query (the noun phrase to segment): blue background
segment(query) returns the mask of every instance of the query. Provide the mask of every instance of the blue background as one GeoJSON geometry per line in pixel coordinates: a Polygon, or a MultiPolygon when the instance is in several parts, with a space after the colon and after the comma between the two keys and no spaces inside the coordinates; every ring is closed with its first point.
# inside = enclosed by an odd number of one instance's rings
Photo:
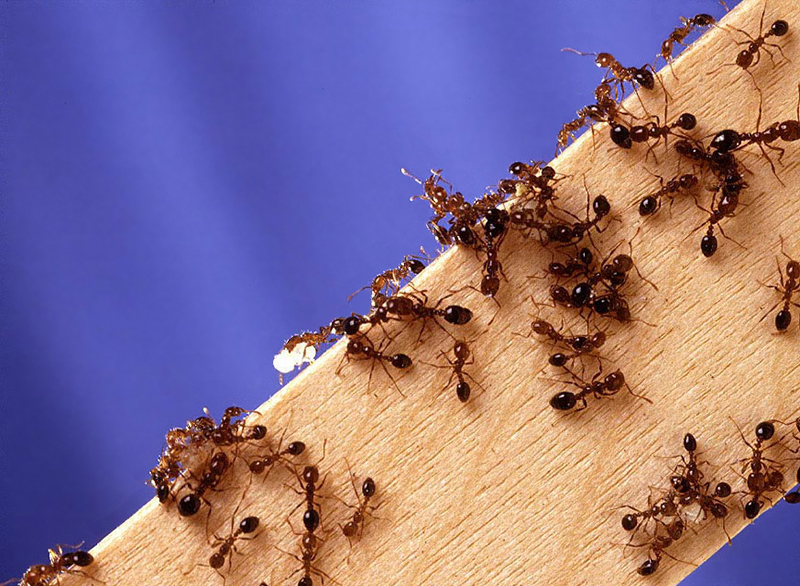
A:
{"type": "MultiPolygon", "coordinates": [[[[19,575],[54,543],[96,542],[153,496],[144,482],[168,431],[208,406],[215,415],[231,403],[253,408],[279,388],[271,357],[289,335],[367,306],[367,295],[348,306],[347,295],[421,245],[436,248],[424,226],[429,214],[426,204],[407,201],[418,186],[398,172],[403,165],[422,177],[435,165],[465,193],[477,194],[503,176],[512,160],[550,159],[559,126],[589,101],[600,74],[590,59],[560,52],[561,47],[610,51],[624,63],[650,62],[681,15],[723,11],[714,1],[654,2],[509,2],[456,0],[444,2],[161,2],[8,2],[2,4],[2,95],[1,320],[0,579],[19,575]]],[[[684,585],[797,584],[800,508],[781,504],[685,581],[684,585]]]]}

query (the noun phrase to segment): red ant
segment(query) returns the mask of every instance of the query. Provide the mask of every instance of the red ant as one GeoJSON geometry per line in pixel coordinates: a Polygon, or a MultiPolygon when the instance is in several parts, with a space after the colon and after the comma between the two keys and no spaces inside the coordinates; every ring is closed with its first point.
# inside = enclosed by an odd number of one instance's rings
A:
{"type": "Polygon", "coordinates": [[[299,456],[304,452],[306,447],[304,442],[300,441],[292,441],[285,449],[281,450],[282,443],[285,433],[285,429],[279,440],[277,449],[273,451],[270,449],[267,455],[258,456],[255,460],[250,461],[248,464],[249,469],[252,474],[260,474],[266,471],[268,475],[274,466],[281,461],[289,470],[294,471],[294,465],[286,456],[299,456]]]}
{"type": "Polygon", "coordinates": [[[747,489],[745,493],[751,497],[745,505],[744,510],[747,519],[754,519],[758,514],[763,506],[761,498],[766,492],[780,490],[784,478],[783,474],[779,468],[780,464],[763,456],[765,449],[763,444],[773,438],[775,431],[774,424],[768,420],[758,424],[755,429],[756,441],[754,445],[749,443],[739,428],[739,432],[744,442],[752,452],[751,457],[740,462],[744,462],[743,471],[749,467],[750,471],[746,480],[747,489]]]}
{"type": "Polygon", "coordinates": [[[369,288],[372,294],[372,306],[377,307],[381,305],[385,299],[389,298],[399,293],[404,280],[412,275],[419,275],[425,268],[425,264],[423,260],[431,261],[425,252],[421,247],[421,251],[424,256],[406,255],[398,267],[383,272],[376,276],[370,285],[363,287],[351,295],[348,299],[349,301],[362,290],[369,288]]]}
{"type": "Polygon", "coordinates": [[[338,499],[349,508],[354,510],[351,518],[343,525],[339,525],[343,535],[349,539],[357,535],[360,537],[363,531],[366,516],[379,507],[381,505],[370,505],[369,503],[376,493],[376,485],[373,479],[370,477],[365,478],[362,484],[360,494],[356,487],[355,480],[355,476],[352,472],[349,463],[346,463],[348,470],[350,481],[358,501],[358,505],[350,505],[341,499],[338,499]]]}
{"type": "MultiPolygon", "coordinates": [[[[630,149],[633,143],[641,143],[648,142],[652,139],[658,140],[663,138],[666,144],[667,139],[670,134],[681,137],[683,136],[673,131],[677,128],[687,131],[695,128],[697,122],[695,116],[689,113],[682,113],[674,123],[661,125],[657,115],[655,122],[651,121],[643,125],[636,125],[629,128],[620,123],[612,124],[609,129],[611,140],[621,148],[630,149]]],[[[653,149],[652,144],[648,149],[645,161],[653,149]]]]}
{"type": "MultiPolygon", "coordinates": [[[[728,64],[721,66],[723,67],[735,65],[739,67],[750,75],[755,85],[755,79],[749,68],[759,62],[762,48],[768,54],[774,65],[774,59],[772,53],[765,47],[774,47],[780,52],[782,57],[788,61],[780,46],[776,44],[766,42],[767,38],[784,36],[789,30],[789,25],[786,21],[778,19],[774,22],[766,33],[760,34],[757,38],[753,38],[750,34],[743,30],[728,25],[728,27],[746,36],[750,40],[737,42],[737,45],[747,45],[747,48],[740,51],[737,56],[734,64],[728,64]]],[[[758,30],[763,30],[763,26],[766,7],[766,1],[765,1],[760,20],[758,30]]],[[[760,91],[756,83],[756,88],[760,91]]]]}
{"type": "Polygon", "coordinates": [[[209,566],[216,571],[219,575],[223,577],[223,585],[228,578],[220,572],[226,561],[231,565],[233,553],[239,553],[236,546],[236,541],[248,541],[254,538],[245,536],[256,531],[260,523],[259,518],[254,516],[248,516],[241,520],[237,528],[234,531],[233,526],[235,519],[235,512],[231,519],[231,528],[228,536],[223,538],[214,533],[214,542],[210,545],[217,550],[209,557],[209,566]]]}
{"type": "MultiPolygon", "coordinates": [[[[336,371],[337,376],[339,374],[345,361],[349,362],[351,358],[359,360],[372,360],[369,376],[370,383],[376,362],[378,362],[392,381],[397,391],[403,396],[405,396],[400,390],[391,374],[389,372],[384,363],[387,362],[395,368],[402,370],[410,368],[413,364],[412,359],[405,354],[399,353],[389,355],[383,352],[381,348],[376,349],[371,341],[364,335],[359,335],[349,340],[343,357],[336,371]]],[[[387,339],[387,344],[392,340],[387,339]]]]}
{"type": "Polygon", "coordinates": [[[788,260],[786,267],[786,277],[784,280],[784,275],[781,269],[779,260],[776,256],[776,262],[780,278],[780,285],[764,285],[767,287],[773,289],[781,295],[782,299],[775,304],[765,315],[762,320],[781,304],[783,304],[783,308],[775,315],[775,326],[779,333],[787,330],[791,323],[792,317],[790,310],[790,305],[800,308],[800,304],[792,300],[795,292],[800,292],[800,262],[794,260],[785,253],[784,248],[784,242],[782,236],[780,237],[781,247],[781,252],[788,260]]]}
{"type": "Polygon", "coordinates": [[[698,183],[698,179],[696,175],[692,174],[684,174],[670,180],[665,183],[662,177],[658,177],[661,185],[660,189],[651,194],[644,197],[639,204],[638,211],[641,216],[647,216],[655,214],[661,208],[661,198],[664,196],[668,197],[671,205],[674,200],[674,195],[681,191],[688,191],[695,187],[698,183]]]}
{"type": "MultiPolygon", "coordinates": [[[[87,567],[95,561],[90,553],[81,550],[65,553],[60,545],[48,550],[49,564],[43,564],[31,566],[20,579],[19,586],[49,586],[53,584],[60,585],[60,575],[65,574],[79,574],[94,580],[84,572],[76,568],[87,567]]],[[[11,579],[0,586],[4,586],[17,580],[11,579]]],[[[73,546],[77,549],[81,545],[73,546]]]]}
{"type": "Polygon", "coordinates": [[[454,377],[457,379],[456,389],[456,396],[463,404],[469,400],[471,392],[471,386],[465,379],[466,376],[474,383],[482,388],[480,384],[468,373],[464,371],[464,367],[468,365],[474,364],[474,358],[469,347],[469,342],[462,340],[456,340],[453,347],[454,359],[449,358],[443,350],[439,352],[449,364],[447,366],[430,364],[437,368],[448,368],[453,370],[444,387],[445,389],[450,385],[454,377]]]}
{"type": "Polygon", "coordinates": [[[576,410],[582,410],[588,407],[586,397],[593,394],[597,399],[614,395],[625,386],[631,395],[651,403],[652,401],[642,396],[635,394],[627,384],[621,371],[617,370],[600,379],[601,371],[595,374],[589,383],[583,380],[570,372],[573,381],[567,381],[581,390],[577,393],[566,391],[559,392],[551,398],[550,403],[551,407],[557,410],[566,411],[571,410],[580,402],[582,406],[576,410]]]}
{"type": "Polygon", "coordinates": [[[633,67],[624,67],[610,53],[585,53],[569,48],[565,48],[561,51],[568,51],[583,56],[594,56],[596,65],[600,68],[608,70],[604,78],[604,82],[611,81],[616,84],[618,96],[622,93],[622,84],[629,81],[632,85],[637,84],[649,90],[653,90],[655,86],[655,70],[651,65],[647,64],[639,68],[633,67]]]}
{"type": "Polygon", "coordinates": [[[676,27],[672,33],[663,41],[660,54],[655,58],[662,57],[672,68],[672,54],[675,42],[684,46],[684,41],[694,30],[711,26],[716,22],[713,16],[706,14],[699,14],[689,19],[681,17],[682,27],[676,27]]]}

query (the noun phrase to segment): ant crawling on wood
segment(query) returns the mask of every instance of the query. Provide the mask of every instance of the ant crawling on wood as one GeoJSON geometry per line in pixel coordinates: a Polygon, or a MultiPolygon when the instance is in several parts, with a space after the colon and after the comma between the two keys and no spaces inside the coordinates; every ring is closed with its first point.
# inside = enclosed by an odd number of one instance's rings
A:
{"type": "MultiPolygon", "coordinates": [[[[566,335],[545,320],[537,319],[531,323],[531,329],[535,334],[545,337],[568,352],[558,352],[551,354],[548,360],[549,364],[556,367],[566,368],[567,363],[579,357],[593,355],[592,353],[601,347],[608,340],[605,332],[601,330],[590,332],[587,318],[587,334],[573,335],[566,335]]],[[[600,362],[599,355],[594,357],[600,362]]]]}
{"type": "Polygon", "coordinates": [[[620,97],[622,93],[622,86],[626,81],[632,84],[637,84],[649,90],[653,90],[655,86],[655,70],[651,65],[647,64],[641,67],[625,67],[615,58],[609,53],[585,53],[569,48],[565,48],[561,51],[568,51],[583,56],[594,56],[596,65],[600,68],[607,70],[604,78],[604,82],[611,81],[617,85],[617,97],[620,97]]]}
{"type": "Polygon", "coordinates": [[[795,293],[800,293],[800,262],[794,260],[785,253],[784,246],[784,241],[782,236],[780,237],[781,247],[781,254],[788,259],[786,266],[786,278],[781,270],[779,258],[775,257],[780,278],[780,285],[764,285],[767,287],[773,289],[780,294],[782,298],[762,318],[762,320],[781,304],[783,304],[783,308],[775,315],[775,326],[778,332],[785,332],[789,327],[792,321],[792,317],[790,309],[791,305],[800,308],[800,303],[794,302],[793,297],[795,293]]]}
{"type": "Polygon", "coordinates": [[[240,541],[249,541],[255,537],[247,537],[258,529],[260,522],[259,518],[254,516],[249,516],[242,519],[234,531],[234,526],[236,510],[231,519],[231,524],[229,533],[227,537],[221,537],[214,532],[214,540],[210,544],[216,551],[210,556],[208,565],[223,577],[223,583],[224,585],[228,577],[220,571],[227,561],[230,569],[233,557],[233,553],[240,553],[237,548],[236,543],[240,541]]]}
{"type": "Polygon", "coordinates": [[[713,16],[706,14],[699,14],[689,19],[681,17],[682,26],[676,27],[670,35],[663,41],[660,52],[656,59],[660,56],[672,69],[672,57],[673,49],[675,44],[685,45],[684,40],[695,30],[708,27],[714,25],[716,21],[713,16]]]}
{"type": "Polygon", "coordinates": [[[338,499],[346,506],[353,510],[352,517],[343,525],[339,525],[344,536],[350,539],[356,536],[360,537],[363,531],[366,516],[371,515],[371,511],[377,509],[380,505],[371,505],[370,502],[375,495],[376,491],[376,485],[374,481],[371,477],[366,477],[362,483],[360,493],[355,485],[355,476],[352,472],[349,463],[346,462],[350,481],[358,501],[358,505],[351,505],[347,503],[342,499],[338,499]]]}
{"type": "MultiPolygon", "coordinates": [[[[81,545],[75,546],[76,551],[65,553],[60,545],[48,550],[49,564],[42,564],[31,566],[24,574],[19,582],[19,586],[47,586],[60,584],[60,576],[66,574],[78,574],[98,582],[79,568],[87,567],[95,561],[90,553],[77,549],[81,545]]],[[[2,583],[3,586],[17,580],[13,579],[2,583]]]]}
{"type": "Polygon", "coordinates": [[[469,344],[472,343],[462,340],[455,340],[453,348],[453,360],[443,351],[439,352],[449,364],[443,365],[430,364],[437,368],[447,368],[452,370],[450,376],[444,386],[444,390],[449,386],[454,378],[458,381],[455,389],[457,398],[464,404],[469,400],[471,393],[471,386],[465,379],[466,376],[474,383],[482,388],[480,384],[468,373],[464,369],[464,367],[475,363],[469,344]]]}
{"type": "Polygon", "coordinates": [[[684,174],[675,177],[665,183],[663,178],[659,176],[660,185],[660,189],[646,196],[640,201],[638,209],[640,216],[649,216],[654,214],[661,208],[662,197],[667,196],[670,201],[670,207],[673,202],[676,194],[682,191],[689,191],[699,184],[697,176],[693,174],[684,174]]]}
{"type": "Polygon", "coordinates": [[[781,490],[784,477],[779,463],[764,456],[764,452],[775,443],[765,447],[766,443],[773,438],[775,431],[774,424],[770,421],[763,421],[755,427],[756,441],[752,444],[748,442],[741,430],[737,428],[743,441],[751,451],[750,457],[740,461],[743,465],[743,470],[750,469],[746,482],[747,490],[743,493],[750,497],[744,507],[745,517],[751,520],[758,516],[764,504],[762,498],[767,493],[781,490]]]}
{"type": "MultiPolygon", "coordinates": [[[[666,144],[669,134],[683,138],[685,136],[676,133],[675,129],[689,131],[696,127],[696,117],[690,113],[682,113],[674,122],[661,125],[657,115],[655,120],[642,125],[636,125],[629,128],[621,123],[612,124],[609,129],[611,140],[618,146],[625,149],[630,149],[633,143],[641,143],[648,142],[652,139],[659,140],[663,138],[666,144]]],[[[654,146],[650,145],[646,154],[645,161],[653,150],[654,146]]]]}
{"type": "Polygon", "coordinates": [[[248,462],[249,471],[253,474],[261,474],[266,471],[265,479],[274,466],[280,462],[290,470],[294,472],[294,463],[286,457],[291,456],[295,457],[304,453],[306,447],[304,442],[300,441],[291,441],[285,449],[281,449],[282,442],[286,431],[285,429],[278,441],[278,446],[276,450],[269,449],[267,455],[259,455],[253,460],[248,462]]]}
{"type": "MultiPolygon", "coordinates": [[[[748,41],[743,41],[737,42],[737,45],[747,45],[747,47],[739,52],[734,63],[721,66],[737,66],[748,73],[755,83],[755,79],[749,67],[757,64],[760,60],[762,48],[767,53],[774,65],[773,53],[766,48],[771,47],[775,48],[780,52],[782,57],[788,61],[780,46],[776,44],[767,42],[767,39],[774,37],[781,37],[785,35],[789,32],[789,24],[784,20],[778,19],[769,27],[771,28],[754,39],[750,34],[743,30],[727,25],[727,27],[736,31],[747,37],[748,41]]],[[[767,4],[765,0],[758,28],[759,32],[763,30],[764,18],[767,4]]],[[[760,91],[756,83],[756,88],[760,91]]],[[[708,74],[714,73],[713,71],[708,74]]]]}
{"type": "Polygon", "coordinates": [[[379,307],[386,299],[396,295],[400,290],[404,281],[413,275],[418,275],[425,269],[426,265],[423,261],[426,260],[430,263],[430,258],[426,255],[424,249],[420,248],[421,251],[424,256],[406,255],[398,267],[383,272],[376,276],[370,285],[363,287],[351,295],[348,299],[349,301],[362,290],[370,288],[372,296],[372,307],[379,307]]]}
{"type": "MultiPolygon", "coordinates": [[[[410,368],[413,364],[412,359],[404,353],[387,354],[380,347],[376,349],[371,341],[364,334],[360,334],[353,337],[349,340],[343,357],[336,371],[337,376],[340,373],[345,361],[349,362],[351,359],[371,361],[368,386],[369,387],[376,362],[380,364],[383,369],[392,381],[394,386],[401,396],[405,396],[400,389],[385,364],[387,362],[397,369],[402,370],[410,368]]],[[[390,344],[390,338],[385,341],[390,344]]]]}
{"type": "Polygon", "coordinates": [[[592,395],[599,399],[608,396],[614,395],[625,386],[631,395],[651,403],[652,401],[640,395],[635,394],[627,384],[624,375],[619,369],[600,379],[601,371],[595,374],[589,382],[585,381],[578,377],[574,373],[570,373],[573,380],[567,382],[581,389],[577,394],[567,391],[559,392],[550,399],[550,406],[557,410],[566,411],[572,410],[579,402],[581,406],[576,410],[582,410],[588,407],[586,397],[592,395]]]}

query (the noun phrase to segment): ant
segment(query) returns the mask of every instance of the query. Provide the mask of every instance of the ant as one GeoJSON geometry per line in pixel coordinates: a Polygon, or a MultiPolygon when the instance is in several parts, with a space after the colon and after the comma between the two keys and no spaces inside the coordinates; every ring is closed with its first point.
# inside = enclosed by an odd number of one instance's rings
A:
{"type": "Polygon", "coordinates": [[[779,333],[787,330],[791,323],[792,317],[790,310],[790,305],[800,308],[800,304],[792,300],[795,292],[800,292],[800,262],[794,260],[785,253],[784,248],[784,242],[782,236],[780,238],[782,255],[788,259],[786,266],[786,277],[784,280],[784,275],[781,269],[779,260],[776,256],[776,262],[780,278],[780,285],[764,285],[779,293],[783,297],[765,315],[762,320],[781,304],[783,304],[783,308],[775,315],[775,326],[779,333]]]}
{"type": "Polygon", "coordinates": [[[491,208],[485,213],[484,238],[481,247],[486,252],[486,259],[483,265],[483,274],[480,285],[480,290],[483,295],[494,299],[499,290],[500,284],[499,274],[505,278],[501,263],[498,258],[499,249],[507,233],[507,224],[509,220],[508,211],[491,208]]]}
{"type": "Polygon", "coordinates": [[[733,242],[742,248],[746,248],[744,246],[726,235],[720,223],[723,218],[735,216],[735,210],[738,205],[738,195],[728,196],[727,200],[721,200],[718,206],[715,201],[716,193],[712,202],[711,210],[702,207],[695,196],[695,202],[697,207],[709,214],[708,222],[708,227],[705,235],[701,238],[700,247],[702,253],[707,259],[714,255],[718,247],[718,240],[714,234],[714,229],[717,225],[722,236],[733,242]]]}
{"type": "Polygon", "coordinates": [[[389,377],[400,394],[404,396],[386,367],[385,362],[387,362],[397,369],[402,370],[410,368],[413,364],[412,359],[405,354],[399,353],[389,355],[383,352],[380,347],[376,349],[371,341],[364,335],[359,335],[348,341],[344,355],[336,371],[337,376],[339,374],[343,366],[345,360],[349,362],[351,358],[359,360],[372,360],[369,376],[369,382],[371,380],[376,361],[378,362],[389,377]]]}
{"type": "MultiPolygon", "coordinates": [[[[90,553],[81,550],[65,553],[60,545],[48,550],[49,564],[42,564],[31,566],[24,574],[19,582],[19,586],[48,586],[54,584],[60,584],[60,574],[80,574],[91,579],[85,572],[74,567],[87,567],[95,561],[90,553]]],[[[12,579],[0,585],[4,586],[16,580],[12,579]]],[[[78,549],[79,545],[74,547],[78,549]]]]}
{"type": "MultiPolygon", "coordinates": [[[[428,301],[427,294],[423,291],[419,291],[415,289],[414,293],[398,295],[388,298],[383,305],[387,314],[392,314],[402,319],[408,317],[415,319],[421,319],[423,322],[420,337],[424,331],[427,320],[438,317],[453,325],[464,325],[470,322],[473,315],[471,310],[458,305],[449,305],[442,309],[438,307],[449,295],[441,299],[432,307],[427,305],[428,301]]],[[[439,324],[434,319],[434,323],[439,324]]]]}
{"type": "Polygon", "coordinates": [[[457,397],[462,403],[466,403],[470,399],[471,389],[470,384],[465,380],[465,376],[472,380],[476,385],[481,386],[470,374],[464,371],[464,367],[468,365],[474,364],[474,358],[469,347],[469,342],[462,340],[456,340],[453,347],[454,358],[450,359],[444,351],[439,351],[447,362],[448,366],[436,365],[430,365],[439,368],[451,368],[452,372],[443,388],[447,388],[455,376],[458,381],[455,388],[457,397]]]}
{"type": "Polygon", "coordinates": [[[660,54],[655,58],[662,57],[672,68],[672,55],[674,44],[685,45],[684,41],[688,35],[698,28],[704,28],[714,25],[716,21],[713,16],[706,14],[699,14],[689,19],[681,17],[682,27],[676,27],[673,31],[662,44],[660,54]]]}
{"type": "Polygon", "coordinates": [[[588,333],[588,321],[587,325],[587,333],[583,335],[565,335],[548,322],[542,319],[538,319],[531,323],[531,328],[534,333],[549,338],[552,342],[565,348],[572,352],[571,354],[560,352],[555,353],[550,356],[548,361],[551,366],[566,368],[567,362],[577,357],[590,354],[601,347],[606,341],[607,337],[605,331],[599,330],[592,333],[588,333]]]}
{"type": "Polygon", "coordinates": [[[217,550],[209,557],[209,566],[223,577],[223,584],[226,578],[220,571],[227,560],[230,566],[232,559],[232,554],[238,551],[236,547],[236,542],[243,540],[250,540],[254,537],[246,537],[243,535],[248,535],[256,531],[260,523],[259,518],[254,516],[248,516],[241,520],[235,531],[233,528],[235,512],[231,519],[231,529],[228,537],[223,538],[214,533],[214,542],[210,545],[217,550]]]}
{"type": "Polygon", "coordinates": [[[348,463],[347,465],[351,483],[354,491],[358,500],[358,505],[349,505],[342,500],[343,504],[354,510],[351,519],[347,521],[344,525],[340,525],[343,535],[349,539],[357,535],[360,537],[363,531],[365,516],[376,509],[381,505],[370,505],[369,502],[374,496],[376,492],[376,485],[373,479],[370,477],[365,478],[361,486],[361,490],[360,494],[356,487],[355,480],[355,476],[352,472],[348,463]]]}
{"type": "Polygon", "coordinates": [[[751,468],[746,480],[747,489],[746,494],[751,497],[745,505],[744,510],[747,519],[754,519],[758,514],[763,506],[761,498],[765,493],[776,490],[780,490],[784,477],[778,463],[763,456],[764,449],[763,444],[773,438],[775,431],[774,423],[767,421],[763,421],[756,426],[755,431],[756,440],[754,444],[749,443],[739,428],[739,432],[743,440],[752,453],[750,458],[742,460],[744,464],[743,469],[751,468]]]}
{"type": "MultiPolygon", "coordinates": [[[[774,61],[772,53],[765,47],[774,47],[780,52],[782,57],[788,60],[779,45],[766,42],[770,37],[781,37],[788,33],[789,29],[789,24],[784,20],[779,19],[772,24],[767,32],[760,34],[757,38],[753,38],[750,34],[743,30],[727,25],[732,29],[746,36],[750,40],[737,42],[737,45],[747,45],[747,48],[740,51],[736,58],[735,64],[727,64],[722,67],[734,65],[739,67],[750,75],[755,85],[755,79],[749,68],[759,62],[762,48],[768,54],[774,65],[774,61]]],[[[766,1],[765,1],[760,20],[758,30],[763,30],[764,18],[766,7],[766,1]]]]}
{"type": "Polygon", "coordinates": [[[273,366],[279,373],[280,384],[283,384],[283,375],[290,373],[296,368],[300,367],[305,363],[313,362],[317,352],[321,346],[333,342],[337,336],[343,335],[342,318],[337,318],[327,325],[319,328],[317,332],[305,332],[291,336],[286,342],[279,353],[274,356],[273,366]]]}
{"type": "Polygon", "coordinates": [[[618,369],[600,380],[601,370],[593,376],[589,383],[571,373],[573,380],[568,382],[581,390],[577,393],[566,391],[559,392],[550,399],[550,406],[556,410],[567,411],[573,409],[579,402],[583,405],[576,410],[582,410],[588,407],[586,396],[593,395],[599,399],[605,396],[612,396],[624,387],[634,396],[651,403],[652,401],[642,396],[635,394],[626,383],[624,375],[618,369]]]}
{"type": "Polygon", "coordinates": [[[211,508],[211,505],[204,496],[205,492],[209,489],[214,489],[220,482],[224,474],[229,468],[231,463],[225,452],[217,452],[211,458],[206,471],[201,475],[199,485],[195,488],[187,482],[191,492],[180,499],[178,503],[178,510],[181,516],[186,517],[195,515],[200,509],[204,500],[211,508]]]}
{"type": "Polygon", "coordinates": [[[674,195],[681,191],[687,191],[695,187],[698,183],[698,179],[696,175],[692,174],[683,174],[664,183],[663,177],[659,177],[660,185],[660,189],[651,194],[646,196],[640,201],[638,209],[640,216],[647,216],[655,214],[661,208],[661,198],[664,196],[668,197],[671,205],[674,200],[674,195]]]}
{"type": "Polygon", "coordinates": [[[557,136],[557,144],[555,156],[559,155],[559,149],[565,149],[570,140],[575,140],[575,133],[589,123],[594,141],[594,135],[593,122],[612,122],[618,119],[621,113],[630,114],[621,107],[611,95],[611,86],[605,79],[595,90],[595,104],[588,105],[577,112],[577,118],[563,125],[557,136]]]}
{"type": "Polygon", "coordinates": [[[582,241],[593,227],[598,233],[603,231],[599,226],[599,222],[611,213],[611,206],[606,196],[601,194],[596,196],[590,203],[590,194],[584,178],[584,187],[587,193],[586,214],[586,220],[581,220],[576,216],[568,212],[567,213],[578,221],[571,224],[561,222],[545,225],[546,233],[549,240],[565,244],[576,244],[582,241]],[[591,208],[594,213],[594,217],[590,219],[589,214],[590,204],[591,202],[591,208]]]}
{"type": "Polygon", "coordinates": [[[306,447],[304,442],[300,441],[292,441],[285,449],[281,450],[281,446],[285,433],[285,429],[278,443],[278,448],[274,451],[270,450],[266,456],[260,456],[248,463],[249,470],[253,474],[260,474],[267,470],[267,476],[275,464],[281,462],[291,470],[292,462],[285,456],[299,456],[304,452],[306,447]]]}
{"type": "Polygon", "coordinates": [[[653,90],[655,86],[655,82],[654,69],[651,65],[647,64],[639,68],[633,67],[624,67],[609,53],[585,53],[570,48],[566,48],[561,51],[568,51],[583,56],[594,56],[596,65],[600,68],[608,70],[607,71],[603,82],[612,81],[616,84],[618,96],[621,92],[623,83],[628,81],[632,84],[637,84],[649,90],[653,90]]]}
{"type": "MultiPolygon", "coordinates": [[[[391,297],[399,293],[403,280],[413,275],[418,275],[424,270],[426,265],[421,261],[426,260],[430,263],[430,257],[424,256],[406,255],[403,260],[397,268],[390,269],[381,273],[375,277],[370,285],[363,287],[351,295],[348,299],[349,301],[362,290],[370,288],[372,296],[372,306],[376,307],[382,304],[383,300],[391,297]]],[[[421,253],[425,254],[425,250],[421,248],[421,253]]]]}
{"type": "Polygon", "coordinates": [[[590,311],[605,317],[609,317],[621,322],[631,321],[631,313],[627,301],[614,289],[597,296],[588,283],[580,283],[573,288],[572,292],[568,291],[565,287],[558,285],[551,286],[549,290],[550,296],[554,304],[570,308],[586,308],[590,311]]]}
{"type": "MultiPolygon", "coordinates": [[[[655,122],[651,121],[643,125],[636,125],[629,128],[620,123],[612,124],[609,129],[611,140],[618,146],[625,149],[630,149],[633,143],[643,143],[654,139],[658,140],[662,138],[667,141],[668,135],[683,136],[674,132],[676,128],[687,131],[694,129],[697,122],[696,117],[690,113],[683,113],[673,123],[661,125],[657,115],[655,122]]],[[[648,149],[645,161],[653,149],[652,144],[648,149]]]]}

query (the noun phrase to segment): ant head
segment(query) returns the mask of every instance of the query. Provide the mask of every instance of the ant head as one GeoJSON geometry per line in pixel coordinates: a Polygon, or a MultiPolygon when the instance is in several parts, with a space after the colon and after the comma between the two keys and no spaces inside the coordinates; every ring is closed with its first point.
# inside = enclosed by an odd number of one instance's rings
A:
{"type": "Polygon", "coordinates": [[[316,483],[319,479],[319,472],[316,466],[306,466],[303,471],[302,476],[303,481],[308,484],[312,483],[316,483]]]}

